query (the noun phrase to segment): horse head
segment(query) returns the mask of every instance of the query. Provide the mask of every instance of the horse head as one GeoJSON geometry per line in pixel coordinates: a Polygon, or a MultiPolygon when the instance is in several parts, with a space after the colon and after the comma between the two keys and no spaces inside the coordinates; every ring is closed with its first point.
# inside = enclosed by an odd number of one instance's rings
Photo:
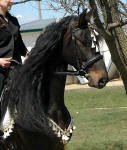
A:
{"type": "Polygon", "coordinates": [[[99,88],[103,88],[106,84],[108,80],[108,76],[105,65],[103,60],[103,56],[99,52],[95,51],[97,50],[98,42],[96,36],[99,35],[92,27],[89,27],[90,13],[91,15],[92,10],[88,13],[87,14],[85,9],[80,15],[72,20],[68,27],[66,34],[64,35],[63,48],[63,54],[64,60],[65,62],[70,64],[76,68],[79,72],[79,75],[85,76],[88,80],[88,82],[89,86],[99,88]]]}

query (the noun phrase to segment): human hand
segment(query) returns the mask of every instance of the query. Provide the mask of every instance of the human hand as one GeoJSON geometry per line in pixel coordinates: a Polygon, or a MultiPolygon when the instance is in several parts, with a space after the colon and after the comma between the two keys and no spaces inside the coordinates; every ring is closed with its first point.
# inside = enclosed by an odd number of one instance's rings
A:
{"type": "Polygon", "coordinates": [[[13,58],[11,57],[9,58],[0,58],[0,65],[2,68],[6,68],[10,67],[11,63],[10,60],[13,58]]]}

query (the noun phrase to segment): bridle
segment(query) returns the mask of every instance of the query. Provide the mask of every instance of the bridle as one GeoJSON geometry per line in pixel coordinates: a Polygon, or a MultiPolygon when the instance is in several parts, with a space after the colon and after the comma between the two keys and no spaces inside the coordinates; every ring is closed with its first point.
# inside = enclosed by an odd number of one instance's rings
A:
{"type": "Polygon", "coordinates": [[[83,76],[87,76],[87,69],[96,62],[101,59],[103,59],[103,56],[99,53],[97,52],[95,56],[87,60],[87,58],[85,56],[83,51],[80,47],[77,41],[80,41],[84,46],[84,43],[79,39],[75,36],[75,32],[79,30],[89,28],[87,27],[80,27],[74,28],[72,24],[71,23],[71,28],[70,32],[71,30],[71,35],[72,39],[74,42],[76,49],[75,47],[74,56],[75,54],[77,69],[78,67],[77,71],[74,71],[68,70],[65,72],[54,72],[54,74],[59,75],[72,75],[79,76],[77,75],[83,76]],[[85,64],[81,64],[78,53],[78,49],[81,54],[82,54],[84,62],[85,62],[85,64]]]}

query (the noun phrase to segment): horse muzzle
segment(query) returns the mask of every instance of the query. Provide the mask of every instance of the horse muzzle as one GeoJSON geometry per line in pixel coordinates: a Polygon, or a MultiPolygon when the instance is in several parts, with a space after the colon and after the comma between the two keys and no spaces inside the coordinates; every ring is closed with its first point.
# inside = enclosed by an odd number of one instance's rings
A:
{"type": "Polygon", "coordinates": [[[88,84],[91,88],[92,87],[96,88],[101,89],[106,86],[107,81],[108,83],[108,78],[104,77],[101,78],[97,81],[93,80],[89,75],[88,80],[89,81],[88,84]]]}

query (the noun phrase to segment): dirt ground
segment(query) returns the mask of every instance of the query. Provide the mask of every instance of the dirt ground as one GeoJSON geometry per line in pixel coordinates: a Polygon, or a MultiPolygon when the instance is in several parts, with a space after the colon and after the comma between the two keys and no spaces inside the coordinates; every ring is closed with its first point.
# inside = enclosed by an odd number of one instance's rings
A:
{"type": "MultiPolygon", "coordinates": [[[[87,85],[89,84],[82,84],[84,85],[78,84],[72,84],[70,85],[66,85],[65,88],[66,90],[75,89],[89,88],[92,88],[87,85]]],[[[108,82],[106,86],[109,87],[111,87],[114,86],[112,87],[117,86],[123,86],[123,83],[121,79],[116,79],[114,80],[113,80],[109,82],[108,82]]]]}

